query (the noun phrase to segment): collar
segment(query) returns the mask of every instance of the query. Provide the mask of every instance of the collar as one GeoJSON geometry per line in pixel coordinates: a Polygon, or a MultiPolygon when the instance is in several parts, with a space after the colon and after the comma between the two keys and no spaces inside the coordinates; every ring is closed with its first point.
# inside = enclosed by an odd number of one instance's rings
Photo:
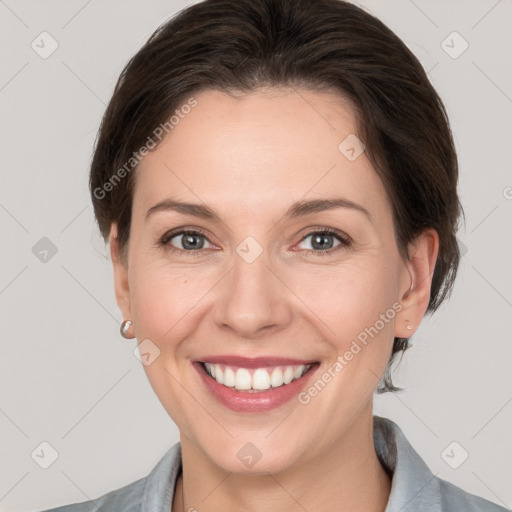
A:
{"type": "MultiPolygon", "coordinates": [[[[397,424],[386,418],[378,416],[373,416],[373,433],[376,452],[381,463],[391,476],[392,482],[390,494],[385,512],[400,512],[428,510],[430,512],[442,512],[442,497],[441,480],[434,475],[418,454],[412,447],[397,424]]],[[[176,482],[182,466],[181,445],[179,441],[169,449],[145,480],[140,512],[170,511],[176,482]]]]}
{"type": "Polygon", "coordinates": [[[385,467],[392,478],[391,490],[385,512],[399,512],[427,510],[431,512],[442,512],[440,482],[431,471],[411,445],[397,424],[391,420],[378,416],[373,416],[373,433],[376,452],[381,464],[385,467]]]}

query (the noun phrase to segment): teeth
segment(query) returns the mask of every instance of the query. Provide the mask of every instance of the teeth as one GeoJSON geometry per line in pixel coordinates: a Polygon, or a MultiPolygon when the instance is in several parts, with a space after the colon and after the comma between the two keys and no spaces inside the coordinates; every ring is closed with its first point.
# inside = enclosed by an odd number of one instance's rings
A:
{"type": "Polygon", "coordinates": [[[223,384],[226,386],[230,387],[234,387],[235,385],[235,373],[232,368],[226,368],[224,372],[224,380],[223,384]]]}
{"type": "Polygon", "coordinates": [[[293,380],[294,374],[294,368],[290,367],[287,367],[283,375],[284,384],[288,384],[289,383],[293,380]]]}
{"type": "Polygon", "coordinates": [[[270,383],[272,387],[279,387],[284,384],[283,376],[283,372],[278,368],[277,368],[272,371],[270,378],[270,383]]]}
{"type": "Polygon", "coordinates": [[[225,383],[224,382],[224,378],[223,373],[219,367],[218,366],[214,368],[214,375],[216,380],[221,384],[225,383]]]}
{"type": "Polygon", "coordinates": [[[304,375],[311,365],[301,365],[293,366],[251,369],[239,368],[218,364],[204,363],[207,373],[219,383],[232,388],[242,391],[248,391],[252,390],[259,391],[266,390],[288,384],[304,375]]]}
{"type": "MultiPolygon", "coordinates": [[[[235,388],[241,390],[247,390],[251,389],[251,374],[247,369],[241,368],[236,371],[235,377],[235,388]]],[[[218,366],[215,370],[215,375],[217,376],[220,370],[218,366]]],[[[221,383],[223,382],[218,382],[221,383]]]]}
{"type": "Polygon", "coordinates": [[[254,373],[252,379],[252,388],[258,390],[265,390],[271,387],[270,381],[270,377],[269,372],[264,369],[257,369],[254,373]]]}

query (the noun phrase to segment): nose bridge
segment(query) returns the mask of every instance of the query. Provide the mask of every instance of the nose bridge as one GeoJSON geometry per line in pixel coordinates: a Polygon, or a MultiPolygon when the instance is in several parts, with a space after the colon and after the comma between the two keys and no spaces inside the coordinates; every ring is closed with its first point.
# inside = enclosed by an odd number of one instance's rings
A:
{"type": "Polygon", "coordinates": [[[263,330],[273,327],[283,326],[289,319],[289,311],[283,293],[282,284],[271,269],[271,259],[268,252],[254,237],[248,236],[237,246],[233,256],[232,268],[225,280],[222,294],[217,305],[216,321],[219,326],[230,327],[241,336],[250,338],[256,336],[263,330]]]}

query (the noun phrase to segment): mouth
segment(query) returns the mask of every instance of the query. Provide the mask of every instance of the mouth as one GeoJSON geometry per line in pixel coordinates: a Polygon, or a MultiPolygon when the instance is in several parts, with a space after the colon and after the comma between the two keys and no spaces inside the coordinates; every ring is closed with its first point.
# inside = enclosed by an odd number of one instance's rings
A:
{"type": "Polygon", "coordinates": [[[226,387],[232,388],[239,391],[252,392],[260,392],[281,387],[301,378],[310,370],[313,364],[301,365],[293,365],[253,368],[248,368],[232,366],[221,364],[214,364],[206,362],[201,362],[204,371],[218,383],[226,387]]]}
{"type": "Polygon", "coordinates": [[[193,365],[199,373],[202,381],[216,400],[230,409],[239,412],[263,412],[279,407],[300,393],[320,365],[318,361],[303,362],[307,364],[289,364],[297,360],[281,360],[288,364],[266,366],[257,366],[260,362],[252,360],[250,365],[240,366],[215,362],[211,362],[212,358],[208,361],[194,361],[193,365]]]}

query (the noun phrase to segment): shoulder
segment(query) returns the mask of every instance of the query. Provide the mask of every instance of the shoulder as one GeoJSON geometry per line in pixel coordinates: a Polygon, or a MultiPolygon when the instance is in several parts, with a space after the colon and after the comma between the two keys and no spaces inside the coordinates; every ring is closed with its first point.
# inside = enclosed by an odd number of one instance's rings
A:
{"type": "Polygon", "coordinates": [[[508,509],[476,495],[469,493],[449,482],[438,478],[439,484],[440,494],[442,509],[447,511],[456,510],[463,510],[466,512],[508,512],[508,509]]]}
{"type": "Polygon", "coordinates": [[[167,451],[148,475],[125,486],[111,491],[95,499],[39,511],[40,512],[134,512],[146,511],[156,512],[162,510],[170,510],[176,479],[181,470],[181,445],[178,441],[167,451]]]}
{"type": "Polygon", "coordinates": [[[392,478],[390,496],[385,512],[415,512],[419,511],[442,512],[462,511],[467,512],[506,512],[507,509],[476,495],[472,494],[453,484],[436,476],[432,472],[409,442],[398,425],[388,418],[374,416],[374,439],[376,451],[379,459],[392,478]]]}

